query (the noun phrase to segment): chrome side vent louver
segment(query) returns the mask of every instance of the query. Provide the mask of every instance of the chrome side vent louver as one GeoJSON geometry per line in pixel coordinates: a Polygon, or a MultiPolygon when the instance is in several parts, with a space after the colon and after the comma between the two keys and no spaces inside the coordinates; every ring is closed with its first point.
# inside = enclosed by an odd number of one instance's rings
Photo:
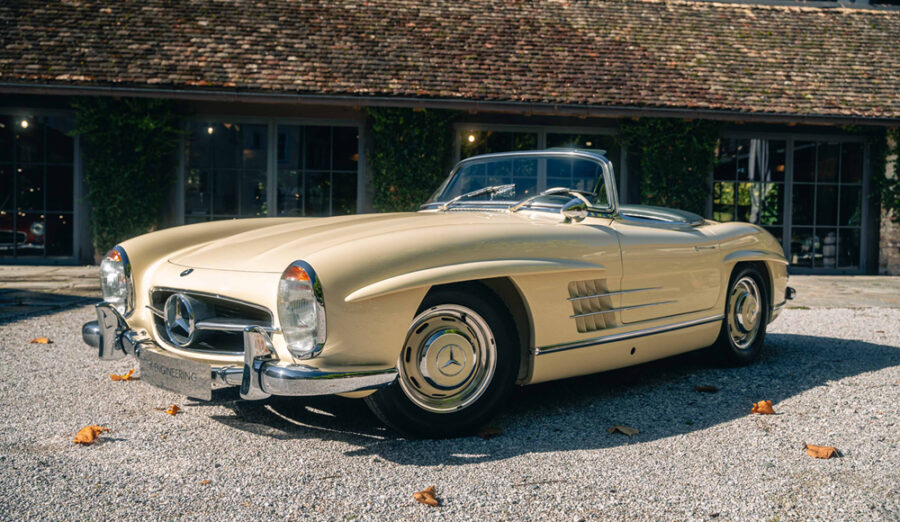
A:
{"type": "Polygon", "coordinates": [[[569,301],[572,305],[573,311],[571,318],[575,319],[576,326],[579,333],[595,331],[617,326],[614,315],[606,312],[613,310],[611,296],[618,294],[618,292],[609,293],[605,279],[573,281],[568,284],[569,301]]]}

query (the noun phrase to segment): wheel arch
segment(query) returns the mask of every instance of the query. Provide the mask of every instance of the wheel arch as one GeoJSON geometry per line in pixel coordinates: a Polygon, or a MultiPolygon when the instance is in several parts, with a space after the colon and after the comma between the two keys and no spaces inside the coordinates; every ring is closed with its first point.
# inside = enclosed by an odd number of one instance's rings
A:
{"type": "Polygon", "coordinates": [[[517,336],[520,358],[517,382],[522,383],[528,380],[533,370],[533,351],[531,347],[534,339],[533,322],[530,309],[517,285],[509,277],[496,277],[435,285],[429,288],[422,300],[423,302],[429,295],[442,290],[454,290],[472,292],[476,292],[504,306],[500,311],[513,325],[517,336]]]}
{"type": "MultiPolygon", "coordinates": [[[[737,262],[732,268],[728,279],[730,287],[730,280],[738,270],[745,268],[753,268],[757,270],[763,279],[764,290],[766,293],[765,298],[768,305],[768,313],[767,322],[771,322],[773,311],[776,304],[774,294],[774,279],[768,261],[761,260],[745,260],[737,262]]],[[[726,296],[730,289],[726,288],[726,296]]]]}

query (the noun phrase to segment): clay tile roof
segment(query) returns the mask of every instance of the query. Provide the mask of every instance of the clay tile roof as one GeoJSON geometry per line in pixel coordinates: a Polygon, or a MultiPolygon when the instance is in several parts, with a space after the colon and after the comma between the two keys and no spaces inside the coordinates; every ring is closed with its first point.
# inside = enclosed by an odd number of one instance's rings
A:
{"type": "Polygon", "coordinates": [[[728,3],[644,0],[575,1],[407,0],[384,2],[369,0],[154,0],[99,2],[84,0],[16,0],[0,4],[0,84],[78,85],[217,90],[288,94],[405,97],[617,107],[649,107],[884,119],[900,119],[900,11],[751,5],[728,3]]]}

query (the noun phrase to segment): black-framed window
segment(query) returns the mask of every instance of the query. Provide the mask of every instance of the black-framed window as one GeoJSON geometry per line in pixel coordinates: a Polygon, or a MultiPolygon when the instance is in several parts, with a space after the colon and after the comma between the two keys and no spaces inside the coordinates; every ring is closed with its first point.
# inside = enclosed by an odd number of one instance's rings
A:
{"type": "Polygon", "coordinates": [[[326,216],[351,214],[356,212],[359,159],[359,130],[356,126],[278,125],[277,130],[277,194],[278,216],[326,216]]]}
{"type": "Polygon", "coordinates": [[[0,115],[0,257],[32,258],[49,257],[72,257],[74,252],[74,138],[68,135],[74,125],[70,118],[57,116],[33,116],[0,115]]]}

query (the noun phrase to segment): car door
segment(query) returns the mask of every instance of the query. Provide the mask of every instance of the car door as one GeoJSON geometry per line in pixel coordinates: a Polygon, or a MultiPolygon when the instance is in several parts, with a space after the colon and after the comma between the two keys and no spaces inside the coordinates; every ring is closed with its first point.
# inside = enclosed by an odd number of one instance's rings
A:
{"type": "Polygon", "coordinates": [[[654,220],[617,216],[610,225],[617,233],[621,248],[622,268],[621,320],[625,324],[666,318],[710,309],[716,305],[721,289],[721,266],[717,240],[701,225],[677,224],[654,220]]]}

